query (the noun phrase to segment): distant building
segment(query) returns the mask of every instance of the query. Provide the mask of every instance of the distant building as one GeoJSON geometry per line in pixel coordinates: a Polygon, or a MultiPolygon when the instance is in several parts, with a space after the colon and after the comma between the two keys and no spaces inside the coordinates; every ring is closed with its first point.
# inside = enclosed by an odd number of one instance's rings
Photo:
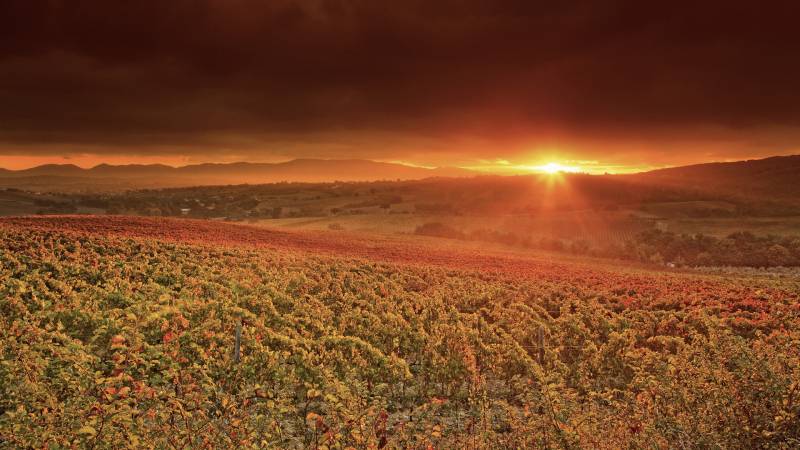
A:
{"type": "Polygon", "coordinates": [[[181,215],[188,215],[191,210],[191,208],[182,208],[180,209],[181,215]]]}

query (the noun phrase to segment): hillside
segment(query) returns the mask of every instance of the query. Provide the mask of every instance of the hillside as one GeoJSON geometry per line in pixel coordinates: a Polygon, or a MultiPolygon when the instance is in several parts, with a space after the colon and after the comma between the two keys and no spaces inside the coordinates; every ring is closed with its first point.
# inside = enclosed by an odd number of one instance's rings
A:
{"type": "Polygon", "coordinates": [[[337,160],[298,159],[281,163],[253,163],[203,164],[174,167],[162,165],[125,165],[117,166],[102,164],[89,169],[83,169],[74,165],[44,165],[24,170],[0,172],[0,187],[10,187],[53,192],[103,192],[133,189],[188,186],[271,183],[282,182],[365,181],[408,179],[419,179],[431,177],[454,177],[474,175],[470,170],[455,168],[438,168],[432,169],[365,160],[337,160]]]}
{"type": "Polygon", "coordinates": [[[757,160],[702,164],[656,170],[624,177],[643,183],[653,185],[665,185],[675,187],[701,187],[706,192],[734,197],[768,200],[783,200],[797,203],[800,199],[800,155],[780,156],[757,160]]]}
{"type": "MultiPolygon", "coordinates": [[[[577,174],[536,174],[524,176],[489,176],[372,182],[305,183],[279,183],[256,185],[204,186],[181,188],[139,190],[113,194],[64,195],[62,201],[78,206],[102,208],[113,214],[144,215],[188,215],[199,218],[260,219],[315,217],[350,218],[356,215],[375,215],[400,214],[454,216],[479,216],[499,218],[510,215],[543,218],[559,213],[593,213],[595,219],[603,219],[603,215],[616,215],[618,219],[633,216],[654,220],[660,218],[726,218],[752,216],[786,216],[800,215],[800,206],[795,199],[752,198],[707,192],[695,186],[647,184],[626,177],[577,174]]],[[[70,212],[63,209],[52,212],[70,212]]],[[[7,215],[0,208],[0,215],[7,215]]]]}
{"type": "Polygon", "coordinates": [[[535,257],[497,256],[497,273],[476,270],[466,253],[410,242],[418,253],[400,262],[404,242],[368,247],[367,239],[347,241],[332,253],[314,248],[328,240],[325,236],[268,232],[247,227],[197,221],[138,219],[28,219],[0,220],[0,388],[0,440],[13,448],[110,447],[122,441],[140,447],[247,448],[618,448],[622,444],[643,447],[683,441],[737,448],[787,448],[800,440],[800,410],[795,398],[799,377],[800,308],[796,283],[642,271],[633,267],[564,260],[558,267],[535,257]],[[512,260],[525,271],[504,271],[512,260]],[[358,257],[347,249],[370,248],[358,257]]]}
{"type": "MultiPolygon", "coordinates": [[[[325,160],[301,159],[275,164],[247,163],[191,165],[177,168],[161,165],[134,165],[114,166],[102,164],[87,170],[73,165],[45,165],[25,170],[0,172],[0,188],[14,188],[36,192],[101,194],[166,188],[298,182],[313,183],[424,180],[415,184],[396,184],[399,189],[417,197],[417,203],[445,203],[456,209],[502,212],[549,209],[611,208],[657,202],[732,202],[740,206],[740,211],[758,215],[793,215],[800,206],[800,155],[729,163],[715,163],[656,170],[632,175],[534,174],[527,176],[492,176],[457,168],[432,169],[362,160],[325,160]]],[[[725,207],[715,210],[720,214],[725,207]]]]}

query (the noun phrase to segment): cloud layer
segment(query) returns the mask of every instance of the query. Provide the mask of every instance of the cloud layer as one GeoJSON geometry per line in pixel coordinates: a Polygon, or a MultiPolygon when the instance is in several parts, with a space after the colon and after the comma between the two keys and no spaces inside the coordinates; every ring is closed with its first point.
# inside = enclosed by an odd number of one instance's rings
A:
{"type": "Polygon", "coordinates": [[[0,154],[59,154],[78,152],[112,155],[182,155],[196,160],[233,159],[268,160],[299,156],[372,158],[459,164],[480,159],[531,159],[538,155],[607,160],[628,164],[682,163],[710,157],[731,158],[791,152],[798,149],[800,46],[795,23],[800,9],[794,2],[663,2],[620,1],[554,2],[467,0],[381,2],[373,0],[194,0],[115,2],[100,0],[7,1],[0,4],[4,25],[0,30],[0,154]]]}

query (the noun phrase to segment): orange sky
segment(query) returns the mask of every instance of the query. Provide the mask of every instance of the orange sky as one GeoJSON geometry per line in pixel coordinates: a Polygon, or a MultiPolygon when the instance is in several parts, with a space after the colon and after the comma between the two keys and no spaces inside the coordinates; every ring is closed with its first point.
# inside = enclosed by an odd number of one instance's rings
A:
{"type": "Polygon", "coordinates": [[[158,163],[177,165],[206,162],[274,162],[300,158],[394,160],[422,166],[455,166],[509,173],[555,161],[595,173],[629,171],[713,161],[726,161],[800,153],[800,89],[796,86],[800,65],[796,2],[644,2],[633,0],[606,2],[565,1],[555,2],[460,0],[383,2],[374,0],[200,0],[168,6],[162,1],[111,2],[104,0],[78,0],[71,2],[0,1],[0,15],[8,26],[0,27],[0,167],[19,169],[45,163],[72,163],[86,168],[97,164],[158,163]]]}
{"type": "Polygon", "coordinates": [[[800,153],[800,148],[790,145],[771,145],[762,150],[744,138],[740,140],[676,140],[669,142],[647,143],[621,139],[602,141],[598,143],[577,140],[578,146],[565,145],[563,141],[540,144],[529,142],[518,144],[499,138],[495,143],[486,139],[480,142],[463,140],[443,141],[404,140],[397,138],[373,137],[374,142],[358,139],[349,140],[338,135],[327,141],[323,136],[308,143],[279,143],[278,147],[288,146],[289,151],[280,149],[264,151],[246,146],[236,149],[229,148],[218,151],[204,147],[179,147],[175,150],[161,146],[145,150],[123,146],[111,152],[104,148],[99,151],[87,145],[88,151],[65,151],[59,145],[19,150],[9,149],[7,154],[0,153],[0,167],[16,170],[44,164],[73,164],[87,169],[102,163],[117,165],[128,164],[163,164],[175,167],[208,162],[227,163],[243,161],[256,162],[280,162],[298,158],[343,159],[366,159],[426,167],[450,166],[501,174],[525,173],[538,170],[539,166],[554,163],[588,173],[626,173],[708,162],[723,162],[800,153]]]}
{"type": "MultiPolygon", "coordinates": [[[[546,165],[559,164],[561,170],[574,171],[593,174],[614,173],[631,173],[669,167],[707,162],[725,162],[746,159],[757,159],[774,154],[737,154],[727,157],[723,154],[715,155],[697,155],[697,157],[669,158],[662,161],[648,161],[648,153],[628,155],[630,159],[622,161],[605,161],[594,159],[575,159],[575,153],[570,154],[551,150],[524,152],[511,158],[471,158],[457,157],[450,161],[441,158],[413,160],[390,158],[362,158],[415,166],[432,168],[442,166],[467,168],[472,170],[490,173],[509,175],[547,170],[546,165]]],[[[267,158],[229,157],[215,158],[211,155],[204,157],[165,154],[157,155],[74,153],[67,155],[0,155],[0,167],[13,170],[25,169],[45,164],[71,164],[84,168],[90,168],[100,164],[122,165],[129,164],[162,164],[176,167],[207,162],[226,163],[243,161],[258,162],[281,162],[295,159],[290,157],[267,158]]],[[[780,154],[798,154],[800,151],[791,150],[780,154]]],[[[333,159],[345,159],[350,157],[345,154],[340,158],[334,157],[333,159]]],[[[324,154],[319,158],[330,159],[330,155],[324,154]]]]}

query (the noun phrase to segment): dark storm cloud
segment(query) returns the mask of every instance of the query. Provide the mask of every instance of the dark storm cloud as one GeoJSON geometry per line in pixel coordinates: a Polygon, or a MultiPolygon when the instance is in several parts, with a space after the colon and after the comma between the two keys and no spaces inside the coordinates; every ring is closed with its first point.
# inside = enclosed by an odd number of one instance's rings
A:
{"type": "Polygon", "coordinates": [[[545,139],[589,141],[644,140],[655,146],[683,134],[701,139],[748,139],[762,147],[784,148],[797,137],[793,130],[800,124],[798,8],[794,2],[552,2],[472,0],[455,1],[297,0],[175,0],[171,1],[7,0],[0,4],[0,137],[4,150],[87,144],[115,153],[122,146],[160,152],[172,145],[200,153],[224,147],[254,154],[276,152],[274,142],[299,149],[331,139],[366,147],[373,158],[403,156],[401,152],[383,154],[376,136],[396,136],[431,143],[429,148],[442,150],[464,138],[501,145],[545,139]],[[762,129],[781,129],[764,143],[762,129]]]}

